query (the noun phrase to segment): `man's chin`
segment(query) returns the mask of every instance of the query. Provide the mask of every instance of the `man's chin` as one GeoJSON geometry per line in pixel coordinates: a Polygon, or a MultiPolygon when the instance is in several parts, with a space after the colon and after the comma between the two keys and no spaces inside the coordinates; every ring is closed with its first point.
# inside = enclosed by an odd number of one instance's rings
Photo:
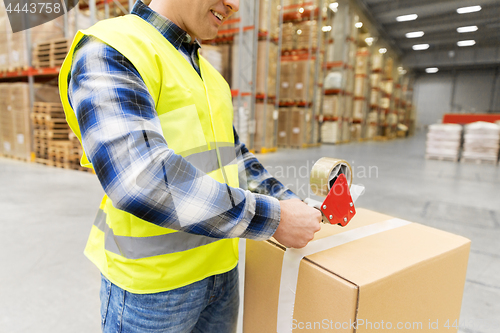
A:
{"type": "Polygon", "coordinates": [[[216,38],[218,33],[219,32],[212,33],[208,33],[204,32],[206,33],[201,37],[200,38],[200,39],[205,40],[212,40],[216,38]]]}

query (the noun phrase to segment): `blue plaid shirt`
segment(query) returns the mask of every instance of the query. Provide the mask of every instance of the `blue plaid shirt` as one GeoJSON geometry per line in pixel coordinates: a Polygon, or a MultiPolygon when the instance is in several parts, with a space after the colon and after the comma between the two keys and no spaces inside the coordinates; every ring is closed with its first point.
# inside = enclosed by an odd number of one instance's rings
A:
{"type": "MultiPolygon", "coordinates": [[[[82,136],[82,144],[104,190],[116,207],[147,221],[160,226],[216,238],[229,238],[240,237],[258,240],[269,239],[274,233],[280,221],[280,208],[278,200],[299,198],[271,176],[239,139],[234,130],[235,146],[240,173],[240,188],[231,188],[208,177],[200,176],[200,171],[170,149],[163,135],[153,99],[140,75],[131,62],[113,48],[94,37],[86,36],[79,43],[75,49],[69,81],[68,97],[77,117],[82,136]],[[236,198],[237,202],[228,205],[227,197],[236,198]]],[[[154,26],[193,66],[199,72],[197,51],[200,46],[197,41],[191,43],[191,37],[174,23],[154,11],[138,0],[131,12],[154,26]]]]}

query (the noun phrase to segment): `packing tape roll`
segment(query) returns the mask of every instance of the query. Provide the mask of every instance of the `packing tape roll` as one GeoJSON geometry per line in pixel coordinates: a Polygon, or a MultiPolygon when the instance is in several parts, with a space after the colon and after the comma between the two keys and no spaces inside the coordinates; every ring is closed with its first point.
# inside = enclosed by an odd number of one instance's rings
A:
{"type": "Polygon", "coordinates": [[[396,218],[392,219],[365,226],[310,242],[306,247],[298,249],[292,248],[286,249],[283,259],[281,276],[279,293],[277,323],[277,333],[292,333],[292,328],[294,308],[300,262],[306,256],[342,245],[356,240],[410,224],[412,222],[396,218]]]}
{"type": "Polygon", "coordinates": [[[352,171],[351,167],[347,161],[339,159],[326,157],[322,157],[312,167],[310,178],[310,186],[313,193],[319,196],[327,196],[332,185],[340,174],[345,174],[349,187],[352,185],[352,171]]]}

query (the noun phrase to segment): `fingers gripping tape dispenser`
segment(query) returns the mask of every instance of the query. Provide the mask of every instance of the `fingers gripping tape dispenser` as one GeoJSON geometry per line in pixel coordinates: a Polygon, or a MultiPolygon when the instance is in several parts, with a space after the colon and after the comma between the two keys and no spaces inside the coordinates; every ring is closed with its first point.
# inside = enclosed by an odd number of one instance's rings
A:
{"type": "Polygon", "coordinates": [[[323,223],[333,224],[337,224],[341,226],[346,226],[354,216],[356,212],[354,204],[357,199],[364,191],[364,187],[360,185],[352,185],[352,171],[351,167],[346,161],[327,157],[323,157],[316,162],[311,170],[310,185],[313,194],[325,197],[324,201],[320,202],[310,198],[304,199],[305,203],[312,207],[319,209],[323,215],[323,223]]]}

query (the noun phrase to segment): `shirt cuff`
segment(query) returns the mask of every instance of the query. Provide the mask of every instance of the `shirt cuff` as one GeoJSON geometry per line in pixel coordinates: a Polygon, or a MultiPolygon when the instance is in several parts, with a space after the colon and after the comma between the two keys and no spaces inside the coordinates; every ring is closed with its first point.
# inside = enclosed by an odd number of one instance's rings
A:
{"type": "Polygon", "coordinates": [[[256,194],[254,192],[255,200],[255,213],[248,227],[249,234],[254,235],[247,238],[260,241],[269,239],[273,236],[279,224],[281,216],[281,208],[278,199],[266,195],[256,194]]]}

